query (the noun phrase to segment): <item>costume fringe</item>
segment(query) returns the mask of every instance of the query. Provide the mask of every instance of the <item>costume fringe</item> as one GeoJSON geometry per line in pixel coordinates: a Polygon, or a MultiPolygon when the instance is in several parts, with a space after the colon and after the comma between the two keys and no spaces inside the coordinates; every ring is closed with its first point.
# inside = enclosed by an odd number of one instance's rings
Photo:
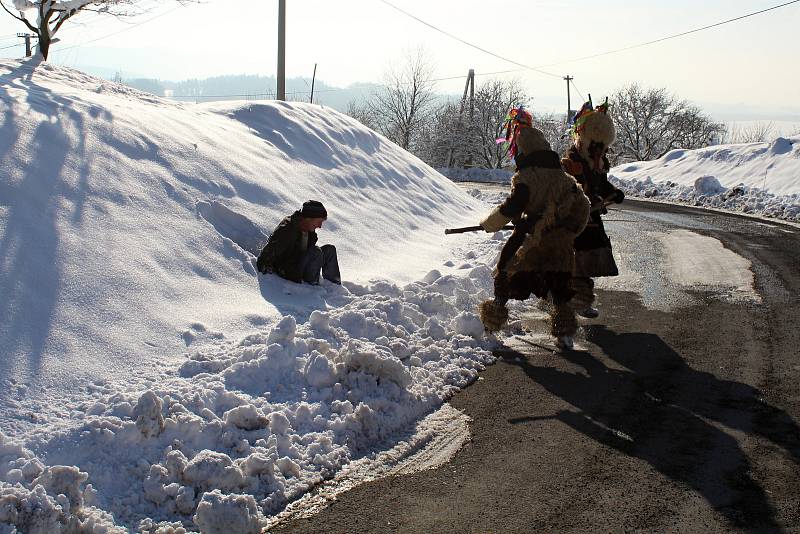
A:
{"type": "Polygon", "coordinates": [[[559,338],[563,336],[573,336],[577,331],[578,325],[576,316],[572,307],[566,302],[561,304],[554,304],[551,314],[551,333],[554,337],[559,338]]]}
{"type": "Polygon", "coordinates": [[[479,306],[479,310],[480,318],[486,330],[490,332],[495,332],[500,330],[507,322],[509,314],[508,310],[505,304],[501,304],[493,300],[484,300],[479,306]]]}

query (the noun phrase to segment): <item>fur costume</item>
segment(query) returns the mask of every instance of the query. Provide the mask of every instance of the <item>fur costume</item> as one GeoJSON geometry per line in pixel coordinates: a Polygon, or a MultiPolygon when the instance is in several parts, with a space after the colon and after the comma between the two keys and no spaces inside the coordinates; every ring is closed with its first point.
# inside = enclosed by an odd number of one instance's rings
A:
{"type": "Polygon", "coordinates": [[[579,153],[585,160],[592,163],[593,170],[600,172],[601,168],[596,163],[600,158],[604,158],[609,148],[615,139],[615,129],[613,121],[608,113],[608,103],[603,104],[594,109],[591,108],[591,102],[587,102],[575,116],[572,132],[573,142],[579,153]],[[596,159],[594,154],[590,154],[590,146],[594,143],[599,145],[596,159]]]}
{"type": "Polygon", "coordinates": [[[605,213],[604,204],[612,202],[622,202],[625,194],[610,183],[607,176],[610,165],[606,155],[615,138],[615,129],[606,103],[593,108],[591,102],[587,102],[576,115],[572,130],[573,143],[562,162],[564,169],[574,176],[594,206],[586,228],[575,240],[576,262],[572,285],[576,293],[572,304],[577,309],[582,310],[591,306],[595,297],[591,277],[618,275],[618,269],[614,259],[610,240],[604,228],[601,215],[605,213]]]}
{"type": "Polygon", "coordinates": [[[554,301],[553,314],[553,334],[557,337],[573,335],[577,327],[572,310],[564,306],[572,295],[569,284],[574,265],[573,239],[584,229],[589,216],[589,202],[574,179],[562,170],[558,157],[552,151],[542,132],[528,124],[516,125],[512,146],[515,147],[517,170],[512,179],[512,191],[510,196],[480,223],[487,232],[496,232],[513,219],[517,227],[505,247],[495,273],[495,299],[480,305],[481,320],[489,331],[499,330],[507,320],[508,312],[505,303],[509,298],[525,301],[532,293],[542,298],[550,294],[554,301]],[[508,251],[507,247],[513,240],[518,248],[508,251]]]}

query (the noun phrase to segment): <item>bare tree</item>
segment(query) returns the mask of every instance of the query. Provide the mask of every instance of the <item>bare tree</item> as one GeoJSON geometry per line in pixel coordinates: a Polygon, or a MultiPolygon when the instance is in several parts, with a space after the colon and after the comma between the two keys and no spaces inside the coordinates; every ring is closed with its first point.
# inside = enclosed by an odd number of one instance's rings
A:
{"type": "Polygon", "coordinates": [[[422,49],[408,53],[401,67],[388,70],[385,76],[385,88],[374,94],[366,103],[369,114],[375,117],[375,126],[378,131],[404,149],[411,150],[426,121],[429,120],[435,101],[432,77],[433,68],[422,49]]]}
{"type": "Polygon", "coordinates": [[[466,162],[476,166],[490,168],[501,168],[508,163],[507,146],[497,143],[497,139],[505,134],[504,125],[505,119],[511,108],[525,103],[529,99],[518,80],[507,80],[489,79],[478,87],[475,94],[474,112],[470,122],[469,135],[465,136],[471,161],[466,162]]]}
{"type": "Polygon", "coordinates": [[[771,140],[774,135],[774,124],[771,122],[757,122],[746,126],[736,123],[732,123],[728,128],[721,140],[722,143],[729,144],[764,142],[771,140]]]}
{"type": "Polygon", "coordinates": [[[415,154],[434,167],[460,167],[501,168],[509,163],[506,145],[496,143],[497,139],[505,134],[504,125],[505,119],[510,109],[525,102],[528,97],[517,80],[505,81],[490,79],[478,87],[472,101],[451,100],[436,107],[430,119],[423,126],[415,154]]]}
{"type": "Polygon", "coordinates": [[[542,131],[546,140],[547,140],[553,151],[562,156],[565,154],[571,143],[568,128],[566,124],[566,118],[564,114],[555,114],[551,113],[545,114],[533,114],[533,125],[542,131]]]}
{"type": "Polygon", "coordinates": [[[377,122],[370,109],[370,106],[365,102],[349,101],[345,113],[349,116],[355,119],[368,128],[375,129],[377,126],[377,122]]]}
{"type": "Polygon", "coordinates": [[[459,104],[457,100],[444,102],[433,108],[428,119],[422,125],[414,143],[414,155],[432,167],[439,168],[450,166],[450,160],[463,161],[466,153],[466,146],[463,142],[463,133],[464,125],[458,121],[459,104]]]}
{"type": "Polygon", "coordinates": [[[612,115],[614,119],[617,135],[614,164],[629,161],[658,159],[671,150],[678,148],[694,149],[710,145],[724,132],[724,125],[715,123],[698,108],[672,95],[664,88],[645,90],[637,84],[631,84],[616,92],[610,99],[612,115]]]}
{"type": "Polygon", "coordinates": [[[715,122],[708,116],[703,113],[701,109],[695,106],[686,105],[677,113],[676,122],[676,131],[674,148],[686,148],[691,149],[704,147],[718,143],[721,138],[725,134],[726,128],[724,124],[715,122]]]}
{"type": "MultiPolygon", "coordinates": [[[[119,17],[127,17],[141,14],[143,10],[135,8],[140,0],[12,0],[17,15],[6,5],[6,0],[0,0],[0,6],[10,15],[24,24],[28,29],[34,33],[38,41],[38,53],[46,60],[49,54],[51,44],[58,40],[53,37],[67,20],[82,12],[91,12],[104,13],[119,17]],[[31,11],[37,16],[33,22],[27,17],[31,11]]],[[[187,3],[194,0],[175,0],[181,3],[187,3]]]]}

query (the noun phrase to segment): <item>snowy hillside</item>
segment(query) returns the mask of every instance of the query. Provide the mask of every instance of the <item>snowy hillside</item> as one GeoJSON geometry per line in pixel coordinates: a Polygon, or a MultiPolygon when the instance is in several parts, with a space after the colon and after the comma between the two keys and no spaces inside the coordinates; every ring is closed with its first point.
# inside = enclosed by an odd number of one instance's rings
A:
{"type": "Polygon", "coordinates": [[[698,206],[730,210],[791,220],[800,222],[800,136],[785,138],[779,137],[770,143],[754,143],[716,146],[694,150],[674,150],[657,160],[624,164],[611,168],[612,181],[629,193],[648,198],[689,203],[698,206]]]}
{"type": "Polygon", "coordinates": [[[502,235],[443,235],[444,227],[475,224],[489,208],[414,157],[348,117],[320,106],[282,103],[177,104],[63,67],[7,60],[0,63],[0,445],[0,531],[55,532],[80,526],[85,532],[185,527],[206,532],[257,532],[272,515],[322,481],[335,476],[353,460],[389,450],[395,462],[431,438],[424,419],[456,389],[469,383],[492,357],[474,306],[491,291],[490,265],[502,243],[502,235]],[[337,245],[345,285],[299,285],[255,273],[254,260],[269,231],[309,197],[325,202],[329,214],[319,241],[337,245]]]}
{"type": "Polygon", "coordinates": [[[179,355],[190,339],[205,332],[249,333],[252,328],[275,322],[292,303],[256,277],[252,259],[273,227],[310,197],[323,200],[331,213],[319,237],[338,246],[344,280],[365,281],[375,276],[410,280],[419,275],[408,260],[442,256],[443,227],[462,222],[474,223],[476,203],[425,165],[342,114],[310,105],[284,104],[195,106],[172,103],[73,71],[49,66],[5,64],[0,88],[4,109],[0,151],[2,174],[0,313],[0,345],[9,357],[1,360],[0,374],[25,382],[33,376],[48,383],[131,370],[130,359],[159,361],[179,355]]]}

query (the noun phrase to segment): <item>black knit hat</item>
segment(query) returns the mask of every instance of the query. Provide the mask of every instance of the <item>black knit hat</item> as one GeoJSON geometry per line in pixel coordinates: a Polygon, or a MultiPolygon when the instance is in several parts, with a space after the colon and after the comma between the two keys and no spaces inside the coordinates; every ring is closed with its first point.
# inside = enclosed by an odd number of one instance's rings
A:
{"type": "Polygon", "coordinates": [[[314,200],[309,200],[304,202],[300,211],[303,217],[312,218],[327,218],[327,212],[325,208],[321,202],[314,200]]]}

